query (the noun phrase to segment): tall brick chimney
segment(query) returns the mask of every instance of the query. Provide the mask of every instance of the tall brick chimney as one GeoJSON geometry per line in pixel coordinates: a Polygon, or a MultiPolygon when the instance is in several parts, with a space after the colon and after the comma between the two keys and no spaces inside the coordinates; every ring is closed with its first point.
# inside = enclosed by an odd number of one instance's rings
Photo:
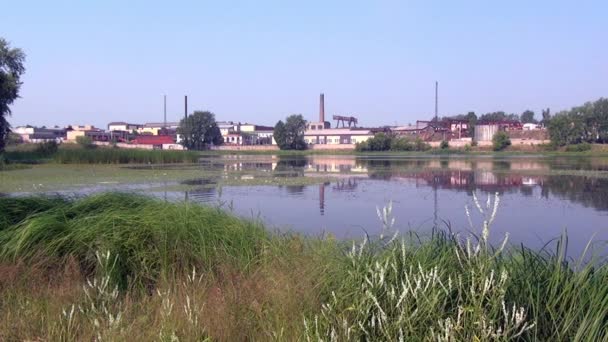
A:
{"type": "Polygon", "coordinates": [[[319,116],[319,122],[320,122],[324,123],[325,121],[324,102],[324,95],[322,92],[320,95],[320,99],[319,116]]]}

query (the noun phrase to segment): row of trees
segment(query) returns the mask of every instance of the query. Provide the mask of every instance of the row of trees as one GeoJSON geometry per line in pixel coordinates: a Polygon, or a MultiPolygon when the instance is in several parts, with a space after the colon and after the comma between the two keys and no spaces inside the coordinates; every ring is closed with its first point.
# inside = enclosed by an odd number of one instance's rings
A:
{"type": "Polygon", "coordinates": [[[588,102],[581,106],[575,107],[569,110],[557,113],[548,123],[549,135],[553,145],[562,146],[571,144],[588,143],[608,143],[608,98],[601,98],[594,102],[588,102]]]}
{"type": "Polygon", "coordinates": [[[412,140],[407,138],[384,133],[377,133],[374,137],[362,142],[356,144],[356,150],[364,152],[365,151],[426,151],[431,149],[430,145],[419,138],[412,140]]]}
{"type": "Polygon", "coordinates": [[[508,114],[503,111],[499,111],[486,113],[478,117],[475,112],[471,111],[466,114],[461,114],[442,118],[442,120],[452,119],[468,121],[470,125],[474,125],[478,122],[514,121],[518,121],[522,123],[540,123],[547,122],[550,117],[550,109],[542,110],[542,120],[536,120],[534,111],[526,110],[519,115],[512,113],[508,114]]]}

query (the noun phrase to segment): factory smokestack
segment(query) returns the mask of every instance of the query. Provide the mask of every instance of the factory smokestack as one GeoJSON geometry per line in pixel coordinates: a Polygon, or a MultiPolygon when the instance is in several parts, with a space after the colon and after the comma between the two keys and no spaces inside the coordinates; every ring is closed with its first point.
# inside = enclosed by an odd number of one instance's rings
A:
{"type": "Polygon", "coordinates": [[[184,107],[184,115],[185,119],[187,119],[188,113],[188,98],[186,94],[184,100],[185,100],[184,107]]]}
{"type": "Polygon", "coordinates": [[[320,95],[320,99],[319,116],[319,122],[320,122],[324,123],[325,121],[324,101],[324,95],[322,92],[320,95]]]}

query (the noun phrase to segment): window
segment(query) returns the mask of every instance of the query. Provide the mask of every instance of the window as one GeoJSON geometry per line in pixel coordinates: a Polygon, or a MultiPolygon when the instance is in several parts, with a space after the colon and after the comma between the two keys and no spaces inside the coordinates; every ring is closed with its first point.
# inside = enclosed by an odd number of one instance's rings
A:
{"type": "Polygon", "coordinates": [[[316,128],[316,126],[314,125],[310,125],[311,130],[315,130],[316,128]]]}

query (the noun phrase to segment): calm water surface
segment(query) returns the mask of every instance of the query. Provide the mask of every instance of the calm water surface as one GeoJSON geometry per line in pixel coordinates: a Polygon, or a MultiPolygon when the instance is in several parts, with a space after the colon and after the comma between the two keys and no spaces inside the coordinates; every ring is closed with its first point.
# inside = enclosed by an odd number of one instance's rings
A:
{"type": "MultiPolygon", "coordinates": [[[[540,248],[548,241],[568,231],[570,255],[577,255],[592,237],[596,241],[608,240],[608,158],[528,157],[497,158],[489,157],[459,158],[454,157],[340,156],[238,156],[204,157],[199,165],[188,167],[200,169],[200,178],[164,182],[159,189],[159,184],[134,183],[127,189],[152,193],[156,196],[170,200],[184,200],[222,206],[241,216],[259,218],[273,229],[297,231],[312,235],[331,234],[339,238],[358,238],[368,234],[376,234],[382,229],[376,210],[392,203],[395,228],[402,230],[430,231],[434,227],[445,228],[450,225],[451,230],[479,232],[483,217],[474,203],[474,195],[485,209],[487,197],[499,196],[500,204],[492,230],[493,239],[498,242],[508,231],[511,243],[524,243],[531,247],[540,248]],[[254,183],[258,181],[266,185],[252,185],[216,186],[227,179],[254,183]],[[277,179],[291,185],[273,185],[277,179]],[[471,223],[466,215],[465,206],[469,208],[471,223]]],[[[76,192],[104,191],[109,188],[97,185],[69,191],[76,192]]],[[[172,169],[182,167],[173,165],[172,169]]]]}

